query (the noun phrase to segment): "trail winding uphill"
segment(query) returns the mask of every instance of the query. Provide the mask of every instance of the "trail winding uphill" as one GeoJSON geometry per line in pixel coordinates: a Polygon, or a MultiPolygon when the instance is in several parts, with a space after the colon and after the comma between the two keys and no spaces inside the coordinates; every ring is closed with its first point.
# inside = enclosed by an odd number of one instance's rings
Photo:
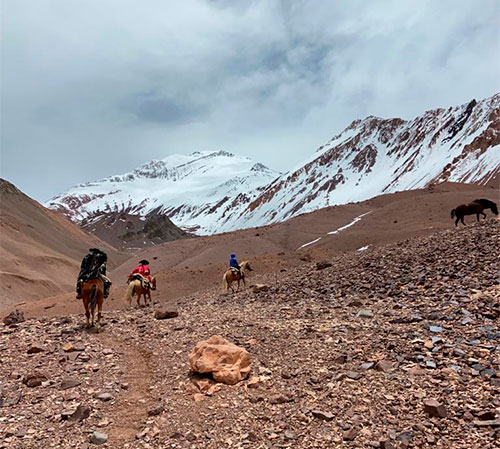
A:
{"type": "Polygon", "coordinates": [[[86,447],[94,430],[107,435],[106,448],[274,448],[389,447],[493,449],[498,441],[500,425],[500,312],[498,220],[492,219],[460,229],[447,230],[349,254],[330,257],[325,264],[307,264],[281,273],[257,276],[252,281],[268,284],[268,289],[255,294],[252,289],[233,295],[221,295],[220,290],[210,289],[177,299],[176,304],[161,303],[161,308],[177,308],[180,316],[167,320],[154,320],[152,310],[105,311],[102,334],[82,330],[83,315],[33,319],[12,326],[0,325],[0,449],[86,447]],[[188,357],[196,342],[217,334],[247,349],[253,359],[251,378],[233,386],[221,385],[205,394],[199,391],[189,373],[188,357]],[[41,378],[38,387],[25,385],[33,376],[41,378]]]}

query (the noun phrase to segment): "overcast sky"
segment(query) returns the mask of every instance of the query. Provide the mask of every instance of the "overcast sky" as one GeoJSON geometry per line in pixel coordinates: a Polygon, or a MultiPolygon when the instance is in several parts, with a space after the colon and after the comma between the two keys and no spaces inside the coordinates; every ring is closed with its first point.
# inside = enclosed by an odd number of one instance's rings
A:
{"type": "Polygon", "coordinates": [[[450,106],[489,96],[500,89],[499,1],[495,0],[409,1],[245,0],[1,0],[1,175],[41,202],[77,183],[128,171],[145,162],[175,153],[222,149],[247,156],[283,172],[298,164],[354,119],[371,115],[411,118],[430,108],[450,106]]]}

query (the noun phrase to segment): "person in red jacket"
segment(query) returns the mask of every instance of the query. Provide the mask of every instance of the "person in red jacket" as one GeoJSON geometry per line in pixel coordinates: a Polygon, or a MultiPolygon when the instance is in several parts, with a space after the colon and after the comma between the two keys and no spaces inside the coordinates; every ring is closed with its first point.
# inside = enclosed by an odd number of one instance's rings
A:
{"type": "Polygon", "coordinates": [[[150,282],[152,282],[152,278],[149,266],[149,262],[146,260],[142,260],[140,261],[139,262],[139,266],[133,269],[129,277],[129,278],[137,274],[138,274],[146,278],[150,282]]]}

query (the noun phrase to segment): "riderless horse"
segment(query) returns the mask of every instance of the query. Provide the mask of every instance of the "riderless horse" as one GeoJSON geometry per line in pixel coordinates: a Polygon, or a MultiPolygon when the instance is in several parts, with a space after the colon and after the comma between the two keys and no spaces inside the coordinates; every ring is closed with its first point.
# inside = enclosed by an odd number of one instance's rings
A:
{"type": "Polygon", "coordinates": [[[452,219],[456,217],[455,226],[457,226],[460,220],[464,226],[465,225],[464,216],[476,214],[477,220],[478,222],[480,219],[479,215],[481,215],[486,219],[486,215],[483,211],[486,209],[490,209],[496,215],[498,215],[498,209],[496,203],[486,199],[477,199],[472,202],[466,204],[462,204],[451,210],[451,217],[452,219]]]}

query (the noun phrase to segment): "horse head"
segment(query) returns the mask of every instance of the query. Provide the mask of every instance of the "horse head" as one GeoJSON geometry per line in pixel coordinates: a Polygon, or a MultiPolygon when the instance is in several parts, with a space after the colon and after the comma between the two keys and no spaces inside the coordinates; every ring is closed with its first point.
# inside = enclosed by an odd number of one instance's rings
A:
{"type": "Polygon", "coordinates": [[[156,290],[156,280],[155,276],[152,276],[151,281],[151,285],[150,289],[152,290],[156,290]]]}
{"type": "Polygon", "coordinates": [[[498,215],[499,214],[498,209],[496,203],[493,203],[491,207],[491,211],[496,215],[498,215]]]}
{"type": "Polygon", "coordinates": [[[247,261],[243,261],[245,262],[242,262],[241,267],[242,268],[245,270],[249,271],[253,271],[253,270],[250,265],[251,264],[247,261]]]}

